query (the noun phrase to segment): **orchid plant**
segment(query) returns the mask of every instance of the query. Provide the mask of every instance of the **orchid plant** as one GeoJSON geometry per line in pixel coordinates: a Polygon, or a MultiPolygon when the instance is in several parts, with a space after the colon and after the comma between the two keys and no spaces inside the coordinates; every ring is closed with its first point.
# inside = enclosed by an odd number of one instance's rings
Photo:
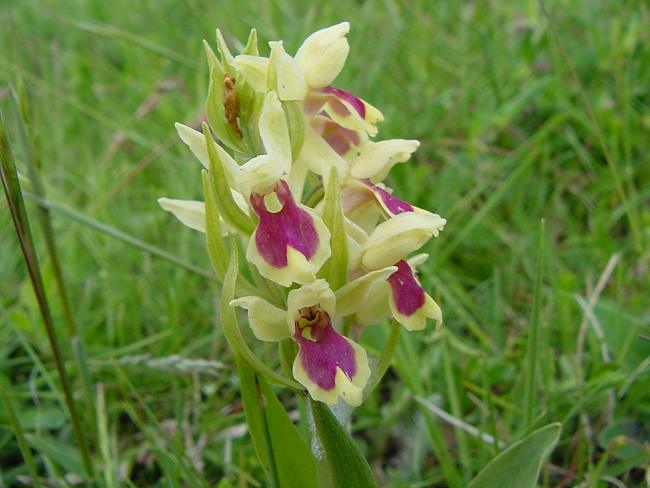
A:
{"type": "Polygon", "coordinates": [[[217,54],[205,43],[210,72],[206,119],[201,132],[177,123],[178,135],[203,166],[205,202],[160,198],[159,204],[189,227],[206,234],[210,258],[218,278],[233,286],[223,305],[246,309],[251,332],[261,341],[279,342],[283,364],[291,364],[283,376],[260,363],[239,337],[225,334],[238,357],[248,358],[251,365],[273,382],[305,389],[313,400],[333,405],[341,400],[353,408],[363,403],[372,375],[367,353],[359,340],[364,327],[384,323],[390,317],[408,331],[424,329],[429,320],[441,325],[442,311],[418,281],[416,267],[426,262],[428,256],[416,252],[442,230],[447,220],[398,198],[384,182],[393,166],[408,161],[420,142],[406,139],[376,140],[378,123],[384,120],[380,110],[353,94],[333,85],[349,56],[347,21],[312,33],[293,56],[287,53],[281,41],[271,42],[269,57],[260,56],[254,29],[241,53],[234,56],[217,30],[217,54]],[[245,249],[245,262],[237,259],[239,245],[245,249]],[[230,236],[230,248],[223,240],[230,236]]]}

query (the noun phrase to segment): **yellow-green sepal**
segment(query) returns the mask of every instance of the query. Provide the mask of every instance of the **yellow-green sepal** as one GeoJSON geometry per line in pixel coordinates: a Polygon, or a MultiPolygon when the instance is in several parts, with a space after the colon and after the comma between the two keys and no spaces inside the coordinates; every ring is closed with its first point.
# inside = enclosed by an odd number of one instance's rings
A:
{"type": "Polygon", "coordinates": [[[233,63],[234,58],[228,47],[222,34],[220,29],[216,29],[216,35],[217,47],[220,57],[223,66],[228,73],[235,76],[235,69],[233,63]]]}
{"type": "Polygon", "coordinates": [[[217,204],[213,189],[210,183],[208,172],[202,169],[202,178],[205,202],[205,218],[206,240],[208,255],[214,270],[220,281],[223,282],[228,265],[228,252],[222,238],[222,232],[217,204]]]}
{"type": "Polygon", "coordinates": [[[247,43],[241,53],[245,55],[259,56],[257,32],[255,28],[252,28],[249,34],[248,38],[247,43]]]}
{"type": "Polygon", "coordinates": [[[318,276],[324,278],[329,283],[332,290],[337,290],[345,284],[347,279],[348,252],[347,239],[344,223],[344,219],[341,200],[338,170],[333,166],[330,171],[328,180],[325,189],[325,201],[323,215],[323,220],[330,232],[331,236],[330,241],[331,255],[319,272],[318,276]]]}
{"type": "Polygon", "coordinates": [[[223,164],[216,150],[208,125],[203,122],[203,131],[208,150],[209,164],[209,171],[210,181],[215,199],[216,207],[226,223],[243,234],[248,236],[254,231],[255,225],[253,221],[245,214],[235,201],[227,181],[224,169],[223,164]]]}

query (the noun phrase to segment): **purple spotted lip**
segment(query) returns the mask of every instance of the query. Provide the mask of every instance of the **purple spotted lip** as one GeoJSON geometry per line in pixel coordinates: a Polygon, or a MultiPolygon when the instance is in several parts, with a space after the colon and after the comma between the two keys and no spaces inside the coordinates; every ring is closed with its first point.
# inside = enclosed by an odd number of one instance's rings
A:
{"type": "Polygon", "coordinates": [[[319,243],[319,238],[312,216],[297,205],[286,182],[280,179],[271,192],[275,192],[282,207],[278,212],[272,212],[267,209],[264,200],[265,195],[256,193],[251,194],[250,199],[253,209],[259,217],[259,222],[255,235],[255,242],[259,253],[266,262],[275,267],[282,268],[288,265],[287,248],[289,246],[303,254],[306,259],[310,260],[316,253],[319,243]]]}
{"type": "Polygon", "coordinates": [[[320,310],[316,312],[316,319],[301,328],[298,321],[295,329],[294,338],[299,346],[298,359],[310,379],[322,389],[329,391],[335,389],[336,371],[339,367],[349,378],[353,378],[357,370],[354,349],[346,339],[333,329],[330,317],[324,310],[320,310]],[[311,339],[304,336],[308,327],[311,339]]]}

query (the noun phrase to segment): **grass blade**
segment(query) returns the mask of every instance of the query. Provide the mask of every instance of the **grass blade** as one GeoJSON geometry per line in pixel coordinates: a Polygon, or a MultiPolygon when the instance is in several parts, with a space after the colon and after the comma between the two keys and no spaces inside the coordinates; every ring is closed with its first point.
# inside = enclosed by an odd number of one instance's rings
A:
{"type": "Polygon", "coordinates": [[[540,322],[539,318],[540,312],[541,290],[543,270],[545,222],[543,218],[540,223],[540,231],[538,252],[537,256],[535,280],[533,295],[533,303],[530,322],[526,352],[526,365],[524,383],[524,409],[523,426],[525,432],[529,429],[533,421],[535,398],[535,392],[536,374],[539,351],[539,334],[540,322]]]}
{"type": "Polygon", "coordinates": [[[65,217],[77,222],[99,232],[119,240],[150,254],[197,274],[212,280],[218,281],[214,274],[188,262],[183,260],[168,252],[155,246],[130,235],[120,230],[97,221],[74,210],[57,203],[43,199],[26,191],[23,195],[37,204],[59,213],[65,217]]]}
{"type": "MultiPolygon", "coordinates": [[[[61,266],[55,242],[54,231],[49,210],[45,207],[39,205],[37,216],[49,255],[63,310],[65,321],[68,328],[70,337],[74,337],[76,333],[76,325],[67,291],[67,287],[61,266]]],[[[44,186],[34,158],[34,153],[25,124],[24,116],[21,112],[17,93],[10,87],[11,96],[8,97],[16,128],[16,134],[20,144],[23,148],[30,183],[33,193],[41,198],[46,199],[44,186]]]]}
{"type": "Polygon", "coordinates": [[[82,430],[67,376],[63,363],[62,357],[49,306],[32,237],[28,219],[15,165],[7,137],[3,118],[0,112],[0,172],[3,186],[12,218],[39,307],[59,376],[65,400],[70,416],[75,437],[79,446],[85,471],[89,478],[94,478],[94,471],[88,445],[82,430]]]}

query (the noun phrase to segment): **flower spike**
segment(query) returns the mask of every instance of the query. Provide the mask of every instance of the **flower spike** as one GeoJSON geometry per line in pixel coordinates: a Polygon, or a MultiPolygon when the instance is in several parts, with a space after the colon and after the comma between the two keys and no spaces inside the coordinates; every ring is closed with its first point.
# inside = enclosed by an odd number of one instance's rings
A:
{"type": "Polygon", "coordinates": [[[375,140],[383,114],[359,96],[334,85],[349,55],[349,22],[342,22],[309,35],[293,57],[285,51],[282,41],[269,41],[270,55],[260,55],[255,29],[240,54],[230,51],[221,33],[217,31],[217,54],[204,42],[210,77],[206,107],[207,122],[202,124],[202,133],[184,125],[175,125],[180,137],[203,166],[202,177],[206,202],[161,198],[158,203],[187,226],[205,233],[209,257],[218,279],[225,282],[221,305],[245,309],[253,336],[264,342],[293,341],[298,346],[288,379],[258,361],[243,340],[231,309],[224,310],[224,334],[237,355],[244,351],[257,372],[293,388],[304,387],[313,399],[335,405],[341,399],[350,406],[360,405],[371,373],[366,352],[356,339],[362,336],[363,328],[392,318],[408,330],[422,330],[430,319],[441,325],[442,311],[420,282],[415,267],[426,259],[426,255],[410,256],[445,227],[446,219],[399,198],[384,182],[394,165],[408,161],[421,143],[406,139],[375,140]],[[234,236],[246,247],[246,262],[238,263],[238,247],[234,236]],[[223,237],[231,236],[231,251],[225,249],[223,237]],[[346,336],[353,330],[355,340],[346,336]]]}

